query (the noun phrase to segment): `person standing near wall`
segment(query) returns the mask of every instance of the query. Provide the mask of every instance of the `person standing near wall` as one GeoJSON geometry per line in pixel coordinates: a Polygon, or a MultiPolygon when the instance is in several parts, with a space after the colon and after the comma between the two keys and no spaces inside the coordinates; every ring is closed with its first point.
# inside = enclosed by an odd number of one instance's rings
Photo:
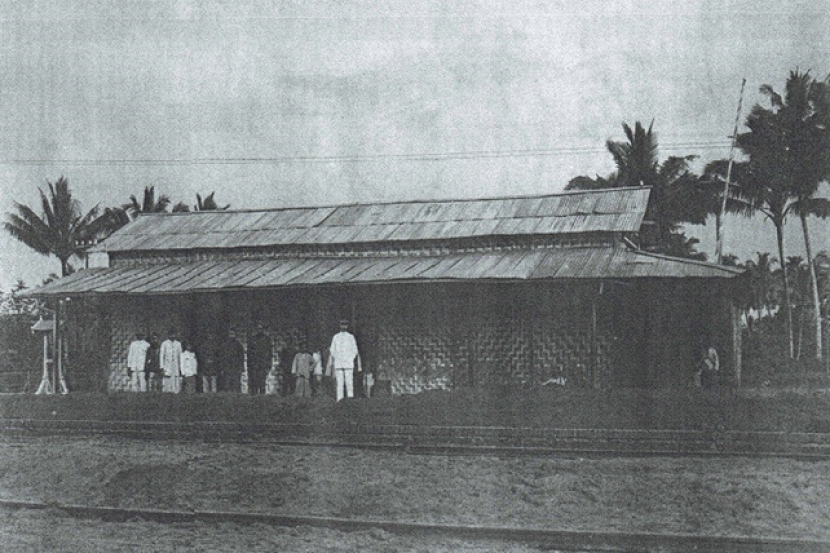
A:
{"type": "Polygon", "coordinates": [[[320,395],[324,393],[323,376],[324,369],[323,368],[323,360],[321,352],[317,348],[312,355],[313,361],[313,376],[312,391],[314,396],[320,395]]]}
{"type": "Polygon", "coordinates": [[[128,352],[127,365],[131,381],[131,390],[134,392],[147,392],[146,382],[145,369],[147,353],[151,344],[144,339],[144,334],[139,331],[131,343],[128,352]]]}
{"type": "Polygon", "coordinates": [[[214,336],[209,336],[206,342],[201,349],[198,359],[199,373],[201,377],[203,393],[217,393],[218,355],[218,345],[214,336]]]}
{"type": "Polygon", "coordinates": [[[293,370],[293,362],[298,351],[294,346],[293,338],[285,343],[284,347],[279,352],[278,373],[276,376],[279,381],[281,395],[284,397],[290,396],[294,394],[296,382],[296,376],[293,370]]]}
{"type": "Polygon", "coordinates": [[[250,395],[265,394],[265,382],[268,374],[272,368],[273,352],[272,342],[269,337],[265,334],[262,323],[257,323],[255,334],[249,338],[247,355],[248,359],[248,387],[250,395]]]}
{"type": "Polygon", "coordinates": [[[150,334],[149,345],[146,356],[145,370],[147,382],[147,389],[151,392],[157,392],[161,391],[160,352],[159,334],[154,332],[150,334]]]}
{"type": "Polygon", "coordinates": [[[345,397],[352,398],[354,394],[354,370],[356,366],[358,373],[362,370],[358,348],[355,337],[348,330],[350,322],[346,319],[340,319],[340,331],[332,339],[330,347],[329,367],[333,370],[336,383],[336,399],[339,403],[343,398],[345,386],[345,397]]]}
{"type": "Polygon", "coordinates": [[[243,374],[245,365],[245,352],[242,344],[237,338],[235,331],[229,331],[227,336],[220,349],[219,356],[219,377],[221,390],[223,391],[239,393],[241,389],[241,375],[243,374]]]}
{"type": "Polygon", "coordinates": [[[177,338],[177,332],[171,328],[170,337],[161,344],[160,353],[160,364],[162,372],[164,376],[163,387],[163,391],[169,393],[179,393],[181,388],[181,376],[180,367],[182,348],[181,342],[177,338]]]}
{"type": "Polygon", "coordinates": [[[301,345],[293,360],[291,371],[295,378],[295,386],[294,384],[295,395],[299,397],[311,397],[311,379],[314,366],[314,358],[305,345],[301,345]]]}
{"type": "Polygon", "coordinates": [[[180,355],[181,385],[181,392],[187,394],[192,394],[196,392],[196,380],[198,369],[197,357],[190,344],[186,342],[180,355]]]}

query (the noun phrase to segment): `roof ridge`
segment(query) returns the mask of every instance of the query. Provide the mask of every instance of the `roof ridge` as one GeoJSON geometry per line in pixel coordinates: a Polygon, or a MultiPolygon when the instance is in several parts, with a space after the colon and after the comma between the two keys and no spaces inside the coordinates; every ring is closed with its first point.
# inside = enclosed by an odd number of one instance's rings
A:
{"type": "Polygon", "coordinates": [[[283,211],[317,209],[334,209],[346,207],[379,206],[409,204],[427,204],[509,200],[547,198],[562,196],[585,195],[591,194],[640,190],[650,190],[652,187],[638,186],[630,186],[626,187],[620,187],[586,190],[564,190],[557,193],[519,195],[467,198],[419,199],[383,201],[379,202],[359,202],[339,204],[277,207],[257,209],[233,209],[175,212],[147,213],[140,213],[137,217],[160,216],[180,216],[202,214],[231,213],[259,213],[283,211]]]}

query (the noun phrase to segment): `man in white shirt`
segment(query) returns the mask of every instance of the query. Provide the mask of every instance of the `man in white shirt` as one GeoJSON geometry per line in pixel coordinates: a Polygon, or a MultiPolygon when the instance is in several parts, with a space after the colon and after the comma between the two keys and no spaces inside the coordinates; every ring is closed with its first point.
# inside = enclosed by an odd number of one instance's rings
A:
{"type": "Polygon", "coordinates": [[[181,342],[178,341],[175,331],[171,331],[169,338],[162,343],[159,351],[160,361],[160,366],[164,377],[162,391],[170,393],[179,393],[181,385],[181,376],[180,367],[182,348],[181,342]]]}
{"type": "Polygon", "coordinates": [[[127,365],[131,379],[131,390],[134,392],[147,392],[146,386],[145,369],[147,351],[151,345],[144,338],[144,333],[137,333],[134,341],[131,342],[128,352],[127,365]]]}
{"type": "Polygon", "coordinates": [[[343,390],[345,384],[345,397],[352,398],[354,393],[353,382],[354,370],[356,366],[358,373],[362,370],[359,353],[355,337],[348,331],[349,321],[343,318],[340,322],[340,332],[333,337],[330,347],[329,368],[333,368],[336,381],[336,397],[338,402],[344,398],[343,390]]]}
{"type": "Polygon", "coordinates": [[[180,358],[181,384],[181,389],[182,393],[192,394],[196,392],[196,377],[198,370],[198,364],[196,355],[189,344],[185,342],[180,358]]]}

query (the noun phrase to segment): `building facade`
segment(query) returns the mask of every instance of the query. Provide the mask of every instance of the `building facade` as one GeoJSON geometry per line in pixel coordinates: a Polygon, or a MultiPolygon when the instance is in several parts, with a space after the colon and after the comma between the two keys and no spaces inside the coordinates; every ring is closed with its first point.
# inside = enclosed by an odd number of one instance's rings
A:
{"type": "Polygon", "coordinates": [[[700,348],[713,344],[720,352],[727,381],[740,380],[740,331],[734,297],[740,270],[643,252],[636,246],[650,192],[644,187],[514,198],[386,203],[254,211],[223,211],[142,215],[92,250],[93,266],[32,292],[43,297],[95,298],[108,327],[109,361],[105,369],[109,391],[127,388],[126,351],[135,332],[157,332],[164,338],[172,329],[201,348],[232,333],[244,344],[260,323],[273,343],[272,390],[280,388],[279,359],[302,343],[325,351],[341,317],[350,319],[366,367],[395,394],[471,386],[502,387],[536,386],[551,382],[594,387],[691,384],[700,348]]]}

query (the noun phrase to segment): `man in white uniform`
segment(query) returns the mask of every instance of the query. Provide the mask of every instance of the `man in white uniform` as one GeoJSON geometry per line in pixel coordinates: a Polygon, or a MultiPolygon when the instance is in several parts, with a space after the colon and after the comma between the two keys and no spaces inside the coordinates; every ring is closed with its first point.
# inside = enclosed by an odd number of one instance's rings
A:
{"type": "Polygon", "coordinates": [[[338,402],[343,399],[343,389],[345,384],[345,395],[349,398],[353,398],[353,379],[355,366],[359,373],[362,369],[357,344],[354,336],[348,332],[348,320],[340,320],[340,332],[333,337],[330,347],[329,366],[333,368],[336,381],[336,397],[338,402]]]}
{"type": "Polygon", "coordinates": [[[131,342],[128,352],[127,364],[131,379],[131,388],[133,392],[147,392],[145,373],[145,368],[147,351],[151,346],[144,338],[143,333],[137,333],[134,341],[131,342]]]}
{"type": "Polygon", "coordinates": [[[170,337],[162,343],[159,351],[160,361],[160,366],[164,377],[162,391],[170,393],[179,393],[181,385],[181,380],[180,363],[182,351],[182,345],[176,338],[176,333],[171,331],[170,337]]]}

